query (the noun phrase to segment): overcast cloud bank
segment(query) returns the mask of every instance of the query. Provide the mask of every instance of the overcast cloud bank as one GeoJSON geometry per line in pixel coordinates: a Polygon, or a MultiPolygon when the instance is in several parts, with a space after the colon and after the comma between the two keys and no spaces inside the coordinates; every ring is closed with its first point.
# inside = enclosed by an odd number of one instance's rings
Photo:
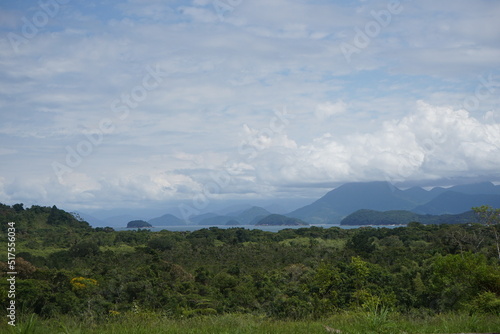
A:
{"type": "Polygon", "coordinates": [[[0,14],[0,202],[53,205],[71,208],[138,206],[177,200],[292,197],[315,197],[342,183],[356,181],[387,180],[397,184],[430,186],[484,180],[500,182],[500,70],[500,4],[489,1],[402,1],[395,5],[388,1],[241,1],[220,13],[211,1],[125,1],[108,3],[52,0],[0,4],[0,14]],[[359,31],[368,33],[369,43],[354,45],[359,31]],[[348,42],[360,49],[346,57],[342,47],[348,42]],[[382,15],[393,5],[399,6],[390,17],[382,15]]]}

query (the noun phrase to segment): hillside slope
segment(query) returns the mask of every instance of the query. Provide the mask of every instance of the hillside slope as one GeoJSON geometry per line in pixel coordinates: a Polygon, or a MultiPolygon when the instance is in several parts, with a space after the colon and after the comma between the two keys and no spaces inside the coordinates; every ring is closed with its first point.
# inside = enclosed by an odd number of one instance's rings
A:
{"type": "Polygon", "coordinates": [[[411,222],[418,222],[424,224],[452,224],[475,223],[477,222],[477,218],[472,210],[460,214],[428,215],[423,215],[408,211],[400,210],[387,211],[383,212],[379,211],[362,209],[355,212],[349,215],[341,221],[341,225],[357,226],[370,225],[405,225],[411,222]]]}
{"type": "Polygon", "coordinates": [[[365,183],[347,183],[331,191],[316,201],[311,204],[296,210],[287,214],[287,216],[298,218],[310,223],[339,223],[343,217],[359,209],[367,209],[384,211],[391,210],[408,210],[413,208],[416,203],[408,198],[404,192],[387,182],[369,182],[365,183]]]}

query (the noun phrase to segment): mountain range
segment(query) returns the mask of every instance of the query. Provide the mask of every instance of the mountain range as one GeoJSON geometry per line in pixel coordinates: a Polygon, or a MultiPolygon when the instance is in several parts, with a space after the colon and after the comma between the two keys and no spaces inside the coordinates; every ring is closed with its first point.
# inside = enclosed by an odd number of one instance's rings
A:
{"type": "Polygon", "coordinates": [[[387,182],[368,182],[364,183],[347,183],[329,192],[315,202],[291,212],[285,215],[297,218],[309,223],[324,224],[337,224],[348,215],[362,209],[381,211],[404,210],[423,215],[459,214],[471,210],[473,206],[488,205],[495,207],[500,207],[500,187],[488,182],[454,186],[449,188],[436,187],[429,191],[419,187],[415,187],[404,190],[398,188],[387,182]]]}
{"type": "MultiPolygon", "coordinates": [[[[373,210],[374,217],[381,217],[377,212],[383,212],[387,217],[394,216],[392,211],[408,211],[404,215],[400,212],[396,216],[432,221],[431,217],[420,218],[427,215],[457,215],[471,210],[473,206],[489,205],[496,208],[500,208],[500,186],[487,182],[453,186],[448,188],[438,187],[427,190],[420,187],[414,187],[406,189],[400,189],[387,182],[380,181],[376,182],[365,182],[347,183],[332,190],[312,203],[282,215],[284,216],[294,218],[309,224],[339,224],[343,219],[359,210],[373,210]]],[[[222,225],[258,225],[263,219],[277,212],[271,212],[259,206],[248,207],[234,211],[228,210],[224,213],[206,213],[191,217],[186,221],[172,214],[165,214],[147,221],[154,226],[172,226],[195,225],[209,226],[222,225]]],[[[100,221],[91,216],[80,213],[83,219],[96,226],[110,226],[123,227],[128,221],[141,218],[129,216],[114,216],[100,221]]],[[[449,216],[444,216],[440,218],[447,220],[449,216]]]]}
{"type": "Polygon", "coordinates": [[[149,220],[149,223],[155,226],[180,226],[189,224],[193,224],[206,226],[225,225],[255,225],[262,219],[272,214],[264,208],[254,206],[247,209],[234,211],[224,215],[212,213],[207,213],[191,217],[187,222],[171,214],[166,214],[160,217],[149,220]]]}

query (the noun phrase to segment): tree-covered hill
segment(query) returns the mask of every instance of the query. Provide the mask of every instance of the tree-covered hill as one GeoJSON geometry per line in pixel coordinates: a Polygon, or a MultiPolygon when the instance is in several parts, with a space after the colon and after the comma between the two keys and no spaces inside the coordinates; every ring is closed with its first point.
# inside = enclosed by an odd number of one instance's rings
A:
{"type": "Polygon", "coordinates": [[[151,224],[143,220],[134,220],[127,223],[127,228],[151,228],[152,226],[151,224]]]}
{"type": "Polygon", "coordinates": [[[285,216],[277,214],[272,214],[265,217],[258,221],[255,225],[258,226],[301,226],[301,225],[305,226],[310,225],[298,219],[285,216]]]}
{"type": "Polygon", "coordinates": [[[465,212],[460,214],[428,215],[423,215],[408,211],[402,210],[396,210],[381,212],[379,211],[362,209],[350,214],[341,221],[341,225],[350,225],[354,226],[371,225],[405,225],[411,222],[418,222],[424,224],[453,224],[476,223],[478,222],[476,215],[471,211],[465,212]]]}
{"type": "Polygon", "coordinates": [[[55,206],[51,207],[45,207],[34,205],[29,208],[24,208],[24,204],[15,204],[11,206],[0,203],[0,216],[1,230],[6,231],[6,223],[11,221],[16,223],[16,230],[20,233],[31,233],[38,230],[65,231],[88,231],[92,230],[91,226],[86,222],[78,218],[78,216],[59,209],[55,206]]]}

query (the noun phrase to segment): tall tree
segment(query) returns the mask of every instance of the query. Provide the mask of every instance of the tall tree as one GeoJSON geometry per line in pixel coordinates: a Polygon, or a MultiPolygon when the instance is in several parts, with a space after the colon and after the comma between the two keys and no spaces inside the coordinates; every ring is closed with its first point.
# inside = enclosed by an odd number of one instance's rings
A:
{"type": "Polygon", "coordinates": [[[495,236],[496,245],[499,261],[500,259],[500,238],[498,230],[498,226],[500,226],[500,209],[495,209],[488,205],[484,205],[479,207],[473,207],[472,209],[477,215],[479,219],[480,223],[485,225],[490,226],[495,236]]]}

